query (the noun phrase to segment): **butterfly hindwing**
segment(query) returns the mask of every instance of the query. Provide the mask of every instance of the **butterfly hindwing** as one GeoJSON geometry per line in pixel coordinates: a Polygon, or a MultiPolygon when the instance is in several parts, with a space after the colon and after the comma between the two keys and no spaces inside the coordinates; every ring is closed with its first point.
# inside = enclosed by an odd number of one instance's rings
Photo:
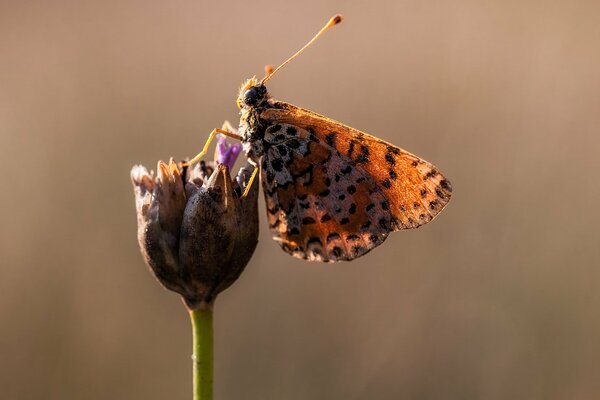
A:
{"type": "Polygon", "coordinates": [[[384,141],[313,112],[282,102],[275,102],[275,107],[265,110],[262,114],[262,118],[280,123],[290,123],[301,129],[311,132],[323,146],[327,148],[348,166],[361,172],[363,177],[367,177],[378,187],[384,198],[382,214],[388,215],[391,221],[391,230],[415,228],[432,220],[450,200],[452,189],[450,183],[433,165],[406,151],[384,141]]]}
{"type": "Polygon", "coordinates": [[[261,160],[261,179],[265,195],[270,228],[284,250],[295,256],[311,260],[328,261],[351,260],[364,254],[384,241],[389,231],[394,229],[395,223],[389,211],[387,198],[377,183],[366,171],[354,167],[354,162],[330,146],[311,130],[304,129],[289,123],[276,123],[266,128],[264,140],[266,149],[261,160]]]}

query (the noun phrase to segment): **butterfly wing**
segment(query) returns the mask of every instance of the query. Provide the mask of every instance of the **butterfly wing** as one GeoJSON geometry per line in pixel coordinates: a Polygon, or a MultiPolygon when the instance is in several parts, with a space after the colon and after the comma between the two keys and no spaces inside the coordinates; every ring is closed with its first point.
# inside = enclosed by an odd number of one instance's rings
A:
{"type": "Polygon", "coordinates": [[[274,107],[263,111],[261,117],[267,120],[292,124],[311,133],[326,150],[322,150],[336,155],[339,160],[353,171],[357,170],[357,176],[370,178],[383,195],[383,209],[383,213],[391,218],[390,230],[416,228],[432,220],[445,206],[450,201],[452,190],[450,182],[430,163],[396,146],[318,114],[283,102],[274,102],[274,107]]]}
{"type": "Polygon", "coordinates": [[[319,261],[330,261],[351,260],[364,254],[384,241],[390,231],[394,229],[394,221],[389,211],[386,196],[377,183],[366,171],[353,167],[353,161],[344,156],[306,129],[290,124],[275,123],[266,129],[264,138],[266,150],[261,159],[261,177],[266,201],[269,224],[275,238],[286,252],[300,258],[319,261]]]}

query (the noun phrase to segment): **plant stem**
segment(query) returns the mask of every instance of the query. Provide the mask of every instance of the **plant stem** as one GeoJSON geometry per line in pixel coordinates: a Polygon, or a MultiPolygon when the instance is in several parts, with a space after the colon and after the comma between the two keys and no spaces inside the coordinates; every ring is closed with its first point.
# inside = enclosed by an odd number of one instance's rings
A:
{"type": "Polygon", "coordinates": [[[213,305],[204,303],[195,310],[190,310],[190,314],[193,332],[193,353],[192,357],[193,363],[193,400],[212,400],[213,388],[213,305]]]}

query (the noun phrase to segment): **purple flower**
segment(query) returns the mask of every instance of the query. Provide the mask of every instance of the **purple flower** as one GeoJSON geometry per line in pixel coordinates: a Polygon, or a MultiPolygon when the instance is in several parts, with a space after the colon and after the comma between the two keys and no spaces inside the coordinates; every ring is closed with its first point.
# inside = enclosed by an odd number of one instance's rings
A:
{"type": "Polygon", "coordinates": [[[232,169],[242,149],[241,143],[228,144],[227,139],[224,135],[219,134],[217,139],[216,154],[215,158],[218,163],[225,165],[230,169],[232,169]]]}

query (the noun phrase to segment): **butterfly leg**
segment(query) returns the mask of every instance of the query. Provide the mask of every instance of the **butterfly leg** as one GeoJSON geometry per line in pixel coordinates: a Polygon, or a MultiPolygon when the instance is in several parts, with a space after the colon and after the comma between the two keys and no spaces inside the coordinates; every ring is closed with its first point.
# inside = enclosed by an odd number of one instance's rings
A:
{"type": "Polygon", "coordinates": [[[242,198],[245,198],[248,194],[253,183],[256,177],[257,173],[259,169],[256,165],[254,169],[254,170],[249,180],[244,192],[242,196],[242,198]]]}
{"type": "MultiPolygon", "coordinates": [[[[186,167],[198,162],[207,152],[210,144],[214,138],[217,133],[220,133],[224,135],[238,140],[242,140],[242,137],[236,133],[230,132],[224,129],[215,128],[210,134],[201,152],[189,161],[183,163],[183,166],[187,166],[186,167]]],[[[229,123],[226,121],[227,125],[229,123]]]]}

